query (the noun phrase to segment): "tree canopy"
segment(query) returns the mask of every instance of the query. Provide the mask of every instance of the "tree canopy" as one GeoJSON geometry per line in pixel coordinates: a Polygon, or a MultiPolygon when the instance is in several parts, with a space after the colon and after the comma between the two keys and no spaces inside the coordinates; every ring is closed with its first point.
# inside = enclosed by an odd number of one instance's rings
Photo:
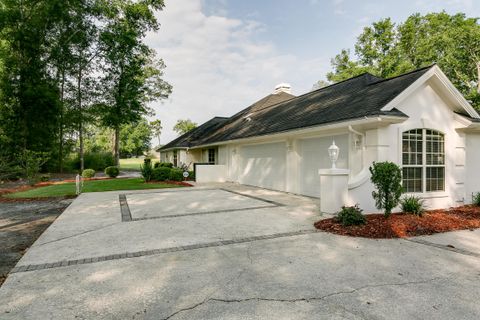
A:
{"type": "Polygon", "coordinates": [[[379,77],[391,77],[435,63],[442,69],[453,83],[476,108],[480,109],[480,80],[480,26],[478,18],[469,18],[463,13],[452,15],[444,12],[421,15],[417,13],[410,16],[403,23],[395,24],[390,18],[382,19],[365,28],[358,38],[355,44],[355,54],[353,58],[349,50],[344,49],[330,61],[334,70],[327,74],[327,80],[334,82],[338,82],[365,72],[369,72],[379,77]]]}
{"type": "Polygon", "coordinates": [[[54,170],[63,168],[62,161],[72,152],[78,152],[82,169],[83,167],[84,139],[86,128],[108,127],[115,131],[115,142],[112,146],[118,162],[118,157],[122,143],[130,144],[126,139],[120,140],[120,131],[134,124],[148,125],[142,117],[153,113],[147,103],[166,98],[173,88],[163,80],[164,63],[145,43],[145,36],[148,31],[156,31],[160,28],[155,13],[164,8],[164,0],[127,0],[121,1],[99,0],[2,0],[0,7],[0,148],[9,162],[15,160],[13,155],[23,153],[27,150],[34,152],[48,152],[50,161],[45,165],[54,170]]]}
{"type": "Polygon", "coordinates": [[[180,135],[181,135],[197,127],[199,125],[189,119],[178,119],[173,129],[176,132],[180,135]]]}

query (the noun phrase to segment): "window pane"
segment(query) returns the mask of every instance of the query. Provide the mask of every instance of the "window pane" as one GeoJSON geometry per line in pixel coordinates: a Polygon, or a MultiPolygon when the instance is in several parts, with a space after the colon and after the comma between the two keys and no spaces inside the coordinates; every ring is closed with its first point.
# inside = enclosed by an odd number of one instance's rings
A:
{"type": "Polygon", "coordinates": [[[426,130],[426,165],[443,165],[445,160],[444,149],[444,137],[442,133],[432,130],[426,130]]]}
{"type": "Polygon", "coordinates": [[[422,163],[423,142],[422,133],[422,129],[416,129],[404,132],[402,136],[402,165],[421,165],[422,163]]]}
{"type": "Polygon", "coordinates": [[[445,182],[445,168],[443,167],[427,167],[426,170],[426,191],[441,191],[445,190],[445,186],[444,188],[445,182]]]}
{"type": "Polygon", "coordinates": [[[407,168],[403,168],[403,187],[405,192],[422,192],[422,173],[423,169],[422,168],[408,167],[407,168]]]}

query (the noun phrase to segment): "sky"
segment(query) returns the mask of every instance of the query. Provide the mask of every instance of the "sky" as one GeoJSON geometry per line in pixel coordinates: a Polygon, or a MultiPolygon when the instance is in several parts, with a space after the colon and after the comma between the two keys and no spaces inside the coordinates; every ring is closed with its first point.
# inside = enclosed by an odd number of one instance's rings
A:
{"type": "MultiPolygon", "coordinates": [[[[410,15],[417,12],[422,14],[444,10],[451,14],[462,12],[469,17],[480,17],[480,0],[277,0],[165,0],[165,9],[156,14],[161,25],[160,30],[147,34],[146,41],[166,63],[165,78],[173,87],[173,92],[168,99],[151,104],[157,115],[149,120],[160,119],[162,123],[161,143],[165,144],[177,137],[173,127],[178,119],[190,119],[200,125],[215,116],[230,116],[272,92],[278,83],[290,83],[293,94],[298,95],[308,92],[318,80],[325,80],[325,74],[331,70],[330,60],[344,48],[353,50],[354,43],[364,27],[379,19],[390,17],[396,23],[402,22],[410,15]]],[[[159,144],[156,138],[152,144],[159,144]]]]}

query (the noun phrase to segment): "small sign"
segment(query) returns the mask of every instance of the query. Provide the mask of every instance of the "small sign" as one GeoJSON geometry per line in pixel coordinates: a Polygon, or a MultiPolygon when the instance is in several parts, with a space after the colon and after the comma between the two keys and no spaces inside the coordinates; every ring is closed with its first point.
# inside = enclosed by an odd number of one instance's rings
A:
{"type": "Polygon", "coordinates": [[[190,177],[189,176],[189,172],[188,171],[184,171],[183,173],[183,177],[186,178],[190,177]]]}

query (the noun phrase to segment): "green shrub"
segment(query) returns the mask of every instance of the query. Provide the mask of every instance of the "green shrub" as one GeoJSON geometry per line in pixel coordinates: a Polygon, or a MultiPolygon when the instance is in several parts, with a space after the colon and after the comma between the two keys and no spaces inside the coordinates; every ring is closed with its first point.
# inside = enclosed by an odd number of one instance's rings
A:
{"type": "MultiPolygon", "coordinates": [[[[90,152],[84,154],[84,167],[93,169],[96,171],[103,171],[106,167],[114,165],[114,159],[112,154],[108,152],[90,152]]],[[[80,160],[78,154],[73,158],[66,162],[65,167],[72,171],[78,171],[80,168],[80,160]]]]}
{"type": "Polygon", "coordinates": [[[38,152],[25,149],[24,151],[20,153],[15,155],[20,167],[23,174],[30,184],[35,184],[38,180],[38,175],[43,165],[50,159],[50,154],[46,152],[38,152]]]}
{"type": "Polygon", "coordinates": [[[154,170],[152,166],[151,159],[147,158],[144,159],[144,164],[140,166],[141,174],[145,182],[148,182],[152,180],[153,176],[153,170],[154,170]]]}
{"type": "Polygon", "coordinates": [[[424,205],[424,200],[419,198],[420,197],[412,196],[406,196],[400,200],[400,204],[402,212],[407,213],[414,214],[419,216],[423,216],[422,215],[425,210],[424,205]]]}
{"type": "Polygon", "coordinates": [[[174,168],[172,168],[169,176],[169,180],[174,181],[182,181],[184,179],[183,174],[183,170],[174,168]]]}
{"type": "Polygon", "coordinates": [[[474,194],[472,198],[472,204],[476,206],[480,206],[480,192],[478,192],[474,194]]]}
{"type": "Polygon", "coordinates": [[[50,180],[50,174],[46,173],[48,174],[41,174],[40,177],[40,181],[42,182],[46,182],[50,180]]]}
{"type": "Polygon", "coordinates": [[[116,178],[119,174],[120,172],[118,167],[114,166],[110,166],[105,169],[105,174],[111,178],[116,178]]]}
{"type": "Polygon", "coordinates": [[[388,217],[391,213],[392,209],[398,205],[403,188],[401,184],[402,176],[400,167],[394,163],[390,162],[374,162],[372,166],[369,168],[371,175],[371,180],[376,189],[372,194],[378,209],[384,209],[385,216],[388,217]]]}
{"type": "Polygon", "coordinates": [[[93,169],[85,169],[84,171],[83,169],[82,176],[84,178],[93,178],[95,175],[95,170],[93,169]]]}
{"type": "Polygon", "coordinates": [[[155,162],[153,167],[156,168],[158,168],[160,166],[160,162],[155,162]]]}
{"type": "Polygon", "coordinates": [[[342,210],[338,212],[336,217],[337,221],[341,223],[344,226],[356,225],[365,224],[366,222],[365,216],[362,213],[363,210],[359,208],[360,207],[356,204],[355,206],[348,206],[350,207],[342,206],[342,210]]]}
{"type": "Polygon", "coordinates": [[[188,179],[193,180],[195,180],[195,171],[188,171],[189,175],[188,179]]]}
{"type": "Polygon", "coordinates": [[[158,181],[162,181],[169,180],[170,178],[170,174],[172,170],[171,168],[165,167],[158,167],[153,169],[152,179],[158,181]]]}
{"type": "Polygon", "coordinates": [[[159,165],[159,167],[164,167],[173,168],[173,163],[167,162],[160,162],[159,165]]]}

